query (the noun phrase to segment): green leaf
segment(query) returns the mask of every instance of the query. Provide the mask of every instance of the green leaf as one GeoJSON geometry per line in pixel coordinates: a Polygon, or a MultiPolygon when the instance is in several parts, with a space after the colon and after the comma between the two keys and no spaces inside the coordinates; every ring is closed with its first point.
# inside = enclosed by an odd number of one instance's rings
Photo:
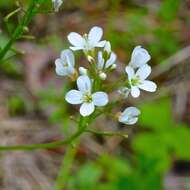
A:
{"type": "Polygon", "coordinates": [[[141,115],[139,122],[143,127],[150,128],[156,130],[164,130],[167,128],[171,127],[173,124],[171,113],[171,103],[169,99],[164,99],[162,100],[156,101],[149,103],[142,104],[140,105],[141,115]]]}

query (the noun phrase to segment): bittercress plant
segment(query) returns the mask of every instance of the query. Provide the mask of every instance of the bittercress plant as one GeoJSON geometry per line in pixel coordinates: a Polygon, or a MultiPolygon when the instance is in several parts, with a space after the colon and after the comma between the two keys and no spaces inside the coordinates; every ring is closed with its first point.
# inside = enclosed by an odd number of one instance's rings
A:
{"type": "MultiPolygon", "coordinates": [[[[130,93],[134,98],[138,98],[140,95],[140,89],[151,92],[155,92],[157,87],[155,83],[146,79],[151,74],[151,68],[148,64],[148,62],[151,58],[147,50],[146,50],[140,46],[135,47],[132,53],[131,58],[128,65],[124,69],[128,77],[118,86],[119,92],[117,100],[109,102],[108,93],[105,89],[109,89],[109,85],[106,81],[107,77],[117,68],[117,55],[112,51],[110,42],[106,40],[101,40],[103,35],[103,29],[97,26],[93,26],[90,30],[88,34],[81,35],[75,32],[71,32],[68,36],[68,39],[71,44],[70,49],[62,50],[60,58],[56,59],[55,63],[56,67],[56,73],[61,76],[69,76],[72,80],[76,80],[78,90],[72,89],[66,94],[65,99],[68,103],[75,105],[81,104],[79,112],[82,117],[87,117],[93,114],[96,109],[101,110],[102,114],[106,114],[106,106],[113,105],[114,108],[118,106],[119,108],[119,103],[113,104],[113,102],[120,102],[123,98],[127,99],[130,93]],[[87,60],[88,68],[84,68],[82,64],[81,65],[75,64],[75,59],[72,51],[82,50],[87,60]],[[105,113],[104,110],[104,106],[105,108],[105,113]]],[[[116,117],[118,121],[127,125],[132,125],[136,123],[140,114],[140,110],[134,107],[128,107],[122,112],[113,113],[116,117]]],[[[113,83],[117,83],[117,81],[113,81],[113,83]]]]}

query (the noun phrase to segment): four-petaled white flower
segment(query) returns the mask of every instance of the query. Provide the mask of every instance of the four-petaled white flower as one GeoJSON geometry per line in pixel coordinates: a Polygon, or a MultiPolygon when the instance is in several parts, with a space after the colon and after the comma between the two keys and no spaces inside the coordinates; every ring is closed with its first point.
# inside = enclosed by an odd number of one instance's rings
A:
{"type": "Polygon", "coordinates": [[[59,9],[63,2],[63,0],[52,0],[54,7],[54,9],[57,13],[59,9]]]}
{"type": "Polygon", "coordinates": [[[144,64],[148,64],[147,63],[151,58],[151,57],[146,49],[145,49],[140,46],[136,46],[133,51],[131,57],[131,61],[130,59],[129,65],[134,68],[137,68],[143,66],[144,64]]]}
{"type": "Polygon", "coordinates": [[[126,69],[126,71],[128,75],[128,84],[127,84],[130,88],[131,95],[135,98],[139,97],[140,93],[140,89],[151,92],[155,92],[157,87],[157,85],[153,82],[145,79],[150,75],[151,71],[151,67],[146,64],[142,66],[135,72],[135,71],[131,66],[127,66],[126,69]]]}
{"type": "Polygon", "coordinates": [[[68,50],[63,50],[61,53],[60,58],[59,58],[55,60],[56,70],[55,68],[57,75],[64,76],[70,76],[74,74],[75,72],[75,67],[74,69],[75,63],[75,61],[74,56],[71,50],[67,49],[68,50]]]}
{"type": "Polygon", "coordinates": [[[104,56],[103,58],[103,54],[100,50],[98,53],[98,59],[97,68],[99,71],[103,71],[109,69],[110,67],[111,69],[113,65],[115,69],[116,64],[115,63],[115,62],[117,58],[116,54],[113,52],[110,53],[109,57],[105,62],[104,56]]]}
{"type": "Polygon", "coordinates": [[[75,32],[71,32],[68,36],[69,43],[70,42],[73,46],[69,48],[73,50],[73,51],[78,50],[83,50],[88,52],[88,51],[92,50],[96,47],[104,47],[105,43],[105,41],[100,41],[102,37],[103,33],[103,32],[102,28],[95,26],[90,30],[89,34],[85,34],[82,36],[79,34],[75,32]]]}
{"type": "Polygon", "coordinates": [[[65,98],[68,103],[73,104],[82,104],[80,108],[80,114],[85,117],[86,116],[88,116],[94,112],[95,108],[95,106],[105,106],[108,102],[108,95],[104,92],[98,92],[92,93],[92,83],[89,77],[87,76],[79,76],[77,80],[77,84],[78,90],[71,90],[67,93],[65,98]]]}
{"type": "Polygon", "coordinates": [[[129,107],[127,108],[122,112],[118,114],[118,118],[119,122],[129,125],[133,125],[134,124],[138,121],[138,117],[140,114],[140,110],[135,107],[129,107]]]}

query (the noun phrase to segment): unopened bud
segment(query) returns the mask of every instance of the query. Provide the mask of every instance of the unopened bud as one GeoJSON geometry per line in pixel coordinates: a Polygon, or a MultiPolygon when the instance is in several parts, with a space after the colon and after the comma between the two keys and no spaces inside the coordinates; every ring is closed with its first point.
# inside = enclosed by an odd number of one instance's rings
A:
{"type": "Polygon", "coordinates": [[[111,68],[112,70],[116,69],[117,65],[116,64],[112,64],[111,68]]]}
{"type": "Polygon", "coordinates": [[[24,26],[23,29],[24,32],[29,32],[29,28],[26,26],[24,26]]]}
{"type": "Polygon", "coordinates": [[[79,74],[82,75],[87,75],[87,71],[89,71],[87,69],[83,67],[79,67],[79,74]]]}
{"type": "Polygon", "coordinates": [[[87,54],[87,58],[90,63],[91,63],[95,60],[94,59],[92,56],[88,55],[87,54]]]}
{"type": "Polygon", "coordinates": [[[109,55],[111,52],[111,45],[109,41],[106,41],[104,48],[104,49],[109,55]]]}
{"type": "Polygon", "coordinates": [[[105,80],[107,77],[107,75],[103,72],[99,74],[100,79],[105,80]]]}

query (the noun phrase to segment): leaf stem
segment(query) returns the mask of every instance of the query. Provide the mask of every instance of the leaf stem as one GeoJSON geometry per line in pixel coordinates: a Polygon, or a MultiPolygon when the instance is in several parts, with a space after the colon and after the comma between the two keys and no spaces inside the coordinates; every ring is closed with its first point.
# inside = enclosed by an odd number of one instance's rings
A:
{"type": "Polygon", "coordinates": [[[32,18],[34,15],[34,11],[37,6],[36,7],[36,2],[39,0],[31,0],[30,4],[28,8],[28,9],[20,22],[13,33],[10,39],[4,47],[0,52],[0,60],[2,60],[5,56],[15,41],[23,34],[24,30],[25,27],[29,24],[32,19],[32,18]]]}

